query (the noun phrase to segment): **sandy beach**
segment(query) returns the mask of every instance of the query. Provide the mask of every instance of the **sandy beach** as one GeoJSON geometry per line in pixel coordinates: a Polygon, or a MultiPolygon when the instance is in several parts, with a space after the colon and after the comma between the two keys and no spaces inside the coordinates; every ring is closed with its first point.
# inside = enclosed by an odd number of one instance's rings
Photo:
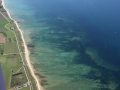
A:
{"type": "MultiPolygon", "coordinates": [[[[29,56],[29,52],[25,41],[24,38],[24,37],[21,30],[20,29],[16,21],[13,19],[11,17],[8,10],[6,8],[4,2],[4,0],[1,0],[2,2],[3,7],[6,11],[10,19],[13,20],[18,29],[20,33],[23,44],[24,48],[25,55],[25,59],[27,63],[28,69],[29,67],[30,72],[36,83],[36,88],[37,86],[38,90],[43,90],[42,86],[40,85],[39,80],[35,74],[34,75],[34,70],[32,65],[31,64],[29,56]]],[[[17,40],[17,42],[18,42],[18,41],[17,40]]],[[[18,45],[18,47],[19,47],[19,46],[18,45]]],[[[23,64],[24,66],[24,63],[23,64]]]]}

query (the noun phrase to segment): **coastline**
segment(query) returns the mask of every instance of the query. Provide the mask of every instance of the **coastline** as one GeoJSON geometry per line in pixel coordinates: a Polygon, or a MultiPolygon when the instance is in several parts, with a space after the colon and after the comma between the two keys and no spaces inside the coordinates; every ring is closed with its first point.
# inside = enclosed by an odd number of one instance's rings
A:
{"type": "MultiPolygon", "coordinates": [[[[10,18],[11,20],[13,20],[14,24],[16,25],[17,29],[20,32],[20,37],[21,37],[23,44],[23,47],[24,47],[24,52],[25,52],[25,55],[24,56],[25,56],[25,60],[27,64],[27,67],[28,67],[29,71],[30,71],[31,75],[34,78],[36,85],[36,86],[38,90],[43,90],[42,86],[40,85],[38,77],[35,74],[34,72],[35,71],[32,65],[31,65],[30,58],[29,58],[29,52],[25,40],[24,40],[24,37],[21,30],[20,29],[17,23],[12,17],[10,16],[9,11],[6,8],[4,3],[4,0],[1,0],[2,1],[3,8],[6,10],[6,12],[9,18],[10,18]]],[[[21,58],[23,58],[20,51],[21,58]]],[[[25,65],[24,62],[23,65],[25,65]]],[[[17,41],[18,42],[18,41],[17,41]]],[[[19,44],[18,44],[19,45],[19,44]]],[[[18,46],[19,47],[19,46],[18,46]]]]}

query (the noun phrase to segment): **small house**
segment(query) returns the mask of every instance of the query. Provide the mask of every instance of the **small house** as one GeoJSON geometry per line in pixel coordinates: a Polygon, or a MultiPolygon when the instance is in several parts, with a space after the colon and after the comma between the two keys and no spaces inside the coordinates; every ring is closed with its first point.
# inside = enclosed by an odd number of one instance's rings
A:
{"type": "Polygon", "coordinates": [[[10,28],[10,30],[14,30],[15,29],[12,25],[10,28]]]}

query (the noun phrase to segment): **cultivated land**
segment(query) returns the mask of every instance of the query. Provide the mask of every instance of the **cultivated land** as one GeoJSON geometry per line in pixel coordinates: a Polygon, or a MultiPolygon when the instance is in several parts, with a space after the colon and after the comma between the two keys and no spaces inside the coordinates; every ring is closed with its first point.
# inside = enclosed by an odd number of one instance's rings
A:
{"type": "Polygon", "coordinates": [[[30,73],[30,72],[27,66],[27,62],[25,61],[25,57],[23,44],[20,34],[19,30],[17,30],[17,28],[13,21],[9,18],[6,12],[7,11],[2,8],[0,8],[0,39],[1,37],[0,46],[0,63],[1,61],[4,76],[6,88],[8,90],[13,90],[11,89],[15,88],[13,89],[18,88],[21,90],[37,90],[35,81],[34,80],[30,73]],[[11,27],[14,27],[12,30],[11,27]],[[5,41],[1,41],[3,40],[5,39],[5,41]]]}

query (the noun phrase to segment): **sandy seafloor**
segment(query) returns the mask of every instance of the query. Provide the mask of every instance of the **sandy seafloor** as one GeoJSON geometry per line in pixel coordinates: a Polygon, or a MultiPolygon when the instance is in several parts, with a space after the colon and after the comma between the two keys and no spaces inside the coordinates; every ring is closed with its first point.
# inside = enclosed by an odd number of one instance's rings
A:
{"type": "Polygon", "coordinates": [[[95,0],[76,0],[76,2],[73,0],[52,0],[48,1],[44,0],[35,0],[37,1],[29,0],[4,0],[5,4],[11,15],[13,19],[17,21],[19,26],[23,33],[26,41],[28,45],[31,52],[30,58],[39,75],[41,79],[41,83],[46,90],[120,90],[120,39],[119,41],[120,35],[120,17],[119,5],[120,1],[118,0],[115,1],[109,0],[104,1],[104,0],[99,1],[95,0]]]}

